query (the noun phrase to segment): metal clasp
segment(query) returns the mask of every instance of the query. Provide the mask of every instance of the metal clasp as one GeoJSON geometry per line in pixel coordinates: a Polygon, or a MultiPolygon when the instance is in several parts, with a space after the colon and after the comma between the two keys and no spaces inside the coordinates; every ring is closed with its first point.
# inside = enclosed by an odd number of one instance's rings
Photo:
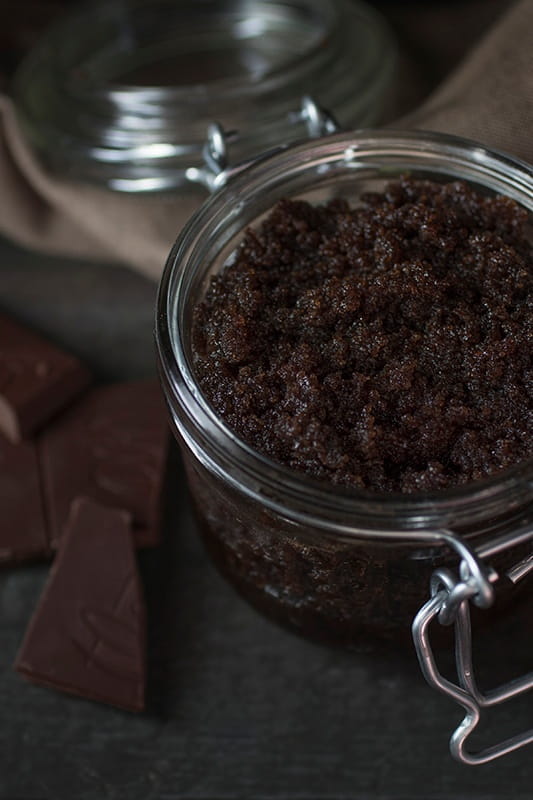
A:
{"type": "MultiPolygon", "coordinates": [[[[463,720],[454,732],[450,740],[450,751],[455,759],[468,765],[480,765],[507,754],[533,742],[533,728],[477,753],[470,753],[466,748],[467,739],[480,722],[482,709],[502,703],[533,688],[533,672],[484,694],[479,689],[475,680],[472,659],[472,639],[469,602],[473,603],[484,609],[492,605],[494,593],[493,585],[498,578],[497,572],[483,563],[482,556],[487,556],[522,542],[533,539],[533,528],[525,527],[501,537],[495,544],[476,551],[469,547],[464,540],[453,534],[446,535],[446,541],[454,548],[461,558],[458,578],[448,569],[437,569],[431,579],[431,599],[424,605],[415,618],[412,629],[416,651],[423,674],[430,686],[452,698],[465,709],[466,713],[463,720]],[[436,617],[442,625],[455,625],[455,655],[458,684],[454,683],[443,677],[439,671],[429,639],[429,626],[436,617]]],[[[533,553],[506,572],[506,576],[516,583],[533,571],[533,553]]]]}
{"type": "MultiPolygon", "coordinates": [[[[251,165],[258,157],[262,157],[278,151],[286,147],[286,142],[264,153],[258,154],[256,158],[231,166],[228,155],[228,145],[235,141],[239,138],[239,132],[234,130],[226,131],[220,123],[214,122],[208,126],[206,141],[202,151],[204,165],[203,169],[193,168],[188,169],[186,173],[188,180],[202,184],[212,192],[222,187],[232,175],[251,165]]],[[[309,95],[305,95],[302,99],[300,109],[288,115],[289,122],[294,125],[304,123],[309,138],[315,138],[340,131],[339,124],[331,113],[323,108],[309,95]]]]}
{"type": "Polygon", "coordinates": [[[322,108],[311,96],[307,95],[302,98],[300,111],[297,117],[305,122],[308,134],[310,138],[315,138],[338,132],[340,129],[340,125],[332,114],[327,110],[322,108]]]}

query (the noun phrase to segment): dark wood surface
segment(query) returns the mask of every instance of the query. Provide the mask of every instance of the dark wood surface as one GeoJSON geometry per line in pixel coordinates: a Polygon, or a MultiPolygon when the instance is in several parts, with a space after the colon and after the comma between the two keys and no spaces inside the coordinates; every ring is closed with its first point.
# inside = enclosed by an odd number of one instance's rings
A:
{"type": "MultiPolygon", "coordinates": [[[[293,636],[256,614],[214,571],[195,532],[179,459],[174,449],[169,469],[163,546],[140,558],[149,611],[149,651],[148,712],[137,716],[30,685],[13,671],[12,663],[46,577],[47,566],[38,563],[0,571],[0,798],[76,798],[80,800],[183,800],[253,798],[259,800],[393,800],[529,800],[533,795],[532,749],[514,754],[495,764],[471,769],[453,763],[447,752],[447,738],[462,715],[452,702],[432,692],[422,681],[409,646],[390,652],[337,652],[293,636]]],[[[152,325],[155,286],[125,269],[39,256],[0,243],[0,308],[10,311],[87,359],[103,380],[145,376],[154,372],[152,325]]],[[[479,659],[488,683],[533,668],[530,605],[481,635],[479,659]]],[[[478,744],[532,725],[533,697],[525,697],[487,715],[478,744]]]]}

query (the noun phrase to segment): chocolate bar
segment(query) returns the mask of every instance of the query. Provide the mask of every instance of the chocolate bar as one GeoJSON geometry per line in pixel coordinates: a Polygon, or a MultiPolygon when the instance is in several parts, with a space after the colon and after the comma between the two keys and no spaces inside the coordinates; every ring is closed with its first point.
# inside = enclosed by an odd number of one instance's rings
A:
{"type": "Polygon", "coordinates": [[[90,383],[90,374],[84,365],[76,358],[64,352],[40,336],[5,315],[0,315],[0,431],[12,442],[18,442],[34,433],[55,414],[63,408],[90,383]]]}
{"type": "Polygon", "coordinates": [[[38,461],[35,445],[31,442],[14,445],[0,436],[0,563],[10,563],[35,558],[49,553],[49,549],[43,505],[41,495],[38,461]]]}
{"type": "Polygon", "coordinates": [[[40,437],[39,448],[44,492],[51,532],[51,545],[57,548],[68,515],[71,502],[75,497],[84,495],[104,505],[124,509],[132,513],[135,544],[140,547],[156,545],[159,541],[160,501],[168,444],[168,428],[161,390],[157,382],[152,380],[117,384],[96,388],[87,393],[49,426],[40,437]]]}
{"type": "Polygon", "coordinates": [[[27,631],[15,663],[16,670],[32,682],[133,711],[141,711],[144,706],[146,617],[130,529],[130,517],[125,511],[101,507],[87,498],[74,500],[60,549],[52,566],[48,580],[27,631]]]}

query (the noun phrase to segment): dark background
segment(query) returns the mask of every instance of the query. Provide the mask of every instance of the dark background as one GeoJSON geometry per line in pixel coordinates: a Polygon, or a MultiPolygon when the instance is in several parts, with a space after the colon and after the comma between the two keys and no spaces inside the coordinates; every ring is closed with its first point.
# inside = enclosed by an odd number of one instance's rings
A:
{"type": "MultiPolygon", "coordinates": [[[[482,768],[468,768],[455,764],[447,753],[447,738],[462,716],[451,701],[432,692],[422,681],[409,646],[390,652],[345,653],[320,647],[283,631],[251,610],[219,577],[205,555],[193,526],[179,458],[173,449],[169,468],[163,547],[140,555],[149,611],[148,713],[136,716],[26,684],[12,669],[13,659],[46,577],[47,565],[21,566],[0,571],[0,798],[52,798],[154,800],[255,798],[259,800],[467,800],[530,800],[533,795],[532,749],[482,768]]],[[[41,256],[0,240],[0,309],[10,311],[86,359],[103,381],[145,376],[155,372],[152,332],[155,286],[126,268],[41,256]]],[[[487,25],[512,3],[495,0],[476,0],[448,3],[390,1],[375,3],[389,19],[401,43],[406,109],[420,100],[458,61],[487,25]]],[[[531,621],[527,608],[479,633],[477,659],[488,686],[531,668],[531,621]]],[[[0,5],[5,23],[0,26],[1,73],[6,86],[13,68],[45,23],[69,4],[58,2],[4,2],[0,5]]],[[[532,698],[525,697],[488,714],[476,743],[486,744],[532,724],[532,698]]]]}

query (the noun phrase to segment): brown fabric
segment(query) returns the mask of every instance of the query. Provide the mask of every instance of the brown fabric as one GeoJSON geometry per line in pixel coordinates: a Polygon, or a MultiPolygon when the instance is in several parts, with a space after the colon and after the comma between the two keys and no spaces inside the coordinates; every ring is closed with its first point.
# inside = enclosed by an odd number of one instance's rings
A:
{"type": "MultiPolygon", "coordinates": [[[[170,248],[179,230],[198,204],[199,197],[191,198],[186,192],[164,195],[130,195],[115,193],[92,186],[74,183],[48,174],[29,150],[18,127],[11,101],[5,96],[0,96],[0,232],[22,245],[45,252],[128,264],[154,279],[159,276],[170,248]]],[[[505,150],[525,160],[533,161],[533,0],[520,0],[506,13],[482,39],[467,58],[418,110],[400,121],[400,126],[444,131],[476,139],[489,146],[505,150]]],[[[444,32],[444,37],[454,36],[453,24],[460,25],[457,12],[449,17],[449,30],[444,32]]]]}
{"type": "Polygon", "coordinates": [[[533,162],[533,0],[520,0],[485,36],[472,53],[446,80],[418,110],[404,119],[402,125],[415,128],[445,132],[472,138],[490,147],[506,151],[528,162],[533,162]]]}
{"type": "Polygon", "coordinates": [[[157,278],[160,274],[167,255],[180,227],[194,209],[193,201],[186,195],[132,195],[116,193],[96,187],[60,179],[47,173],[27,146],[18,126],[13,105],[7,97],[0,97],[0,232],[25,246],[47,252],[98,260],[115,261],[131,265],[149,277],[157,278]]]}

